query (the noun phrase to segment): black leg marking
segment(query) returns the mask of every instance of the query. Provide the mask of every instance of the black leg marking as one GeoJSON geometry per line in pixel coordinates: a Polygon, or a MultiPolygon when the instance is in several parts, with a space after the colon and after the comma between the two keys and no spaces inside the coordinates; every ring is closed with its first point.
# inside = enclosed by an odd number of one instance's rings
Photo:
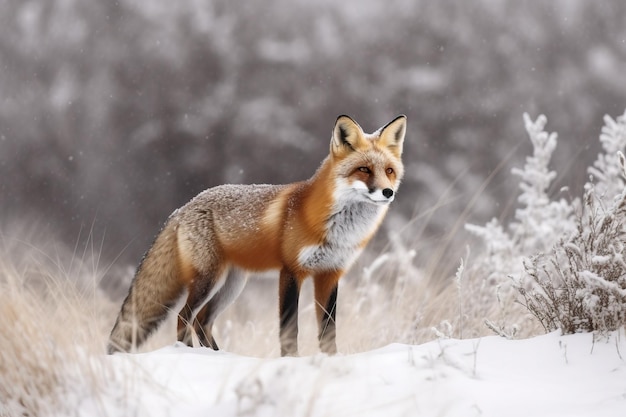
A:
{"type": "Polygon", "coordinates": [[[212,334],[213,322],[215,316],[214,305],[211,300],[198,314],[194,322],[194,330],[198,337],[200,345],[204,347],[209,347],[214,350],[220,350],[212,334]]]}
{"type": "Polygon", "coordinates": [[[189,289],[189,293],[185,305],[179,313],[177,330],[178,334],[178,340],[193,348],[193,334],[195,332],[201,342],[202,338],[198,331],[202,323],[198,323],[198,314],[201,314],[203,310],[202,305],[207,299],[218,280],[221,274],[216,272],[198,275],[193,284],[189,289]]]}
{"type": "Polygon", "coordinates": [[[320,347],[323,352],[333,354],[337,352],[336,345],[336,314],[337,300],[338,286],[336,285],[333,289],[329,297],[324,310],[323,310],[320,322],[319,336],[320,347]]]}
{"type": "Polygon", "coordinates": [[[295,277],[288,273],[281,273],[280,294],[281,303],[280,304],[280,330],[281,356],[292,356],[297,355],[298,317],[299,286],[295,277]]]}
{"type": "Polygon", "coordinates": [[[203,326],[199,325],[199,321],[196,330],[196,334],[198,335],[199,341],[201,346],[208,347],[214,350],[220,350],[212,334],[212,332],[208,329],[212,329],[213,323],[207,324],[203,326]]]}

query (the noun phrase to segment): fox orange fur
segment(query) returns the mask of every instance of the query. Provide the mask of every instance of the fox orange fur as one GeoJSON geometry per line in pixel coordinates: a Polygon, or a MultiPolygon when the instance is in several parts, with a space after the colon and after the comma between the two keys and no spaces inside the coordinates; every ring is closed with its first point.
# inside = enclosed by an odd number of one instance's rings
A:
{"type": "Polygon", "coordinates": [[[299,292],[303,281],[309,276],[313,279],[321,351],[329,353],[336,353],[335,324],[338,282],[377,230],[394,198],[403,175],[401,156],[406,129],[406,116],[399,116],[372,134],[366,134],[356,122],[347,116],[339,116],[332,133],[329,155],[310,180],[284,185],[223,185],[204,191],[171,215],[139,266],[110,336],[108,352],[129,351],[142,344],[183,296],[187,298],[178,320],[178,340],[191,345],[194,331],[203,346],[218,348],[212,334],[213,323],[218,315],[238,297],[246,282],[248,272],[279,269],[279,309],[281,355],[297,355],[297,321],[299,292]]]}

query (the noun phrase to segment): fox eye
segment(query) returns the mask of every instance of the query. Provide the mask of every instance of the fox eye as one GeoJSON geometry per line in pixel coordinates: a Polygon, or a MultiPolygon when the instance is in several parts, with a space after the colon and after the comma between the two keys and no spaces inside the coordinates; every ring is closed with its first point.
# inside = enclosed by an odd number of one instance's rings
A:
{"type": "Polygon", "coordinates": [[[363,166],[358,168],[359,171],[365,173],[369,173],[367,174],[371,173],[371,171],[368,167],[363,166]]]}
{"type": "Polygon", "coordinates": [[[387,168],[386,171],[387,174],[390,175],[394,173],[394,172],[393,168],[387,168]]]}

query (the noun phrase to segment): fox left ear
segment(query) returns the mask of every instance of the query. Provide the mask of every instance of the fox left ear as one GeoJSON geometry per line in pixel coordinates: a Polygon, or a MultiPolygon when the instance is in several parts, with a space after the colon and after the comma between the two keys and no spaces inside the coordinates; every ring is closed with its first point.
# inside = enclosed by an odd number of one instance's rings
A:
{"type": "Polygon", "coordinates": [[[360,126],[351,118],[345,115],[341,115],[337,119],[333,132],[331,143],[331,151],[336,152],[354,151],[360,146],[363,139],[363,132],[360,126]]]}
{"type": "Polygon", "coordinates": [[[399,157],[402,153],[403,149],[403,143],[406,131],[407,119],[405,115],[400,115],[380,129],[379,140],[381,145],[385,146],[399,157]]]}

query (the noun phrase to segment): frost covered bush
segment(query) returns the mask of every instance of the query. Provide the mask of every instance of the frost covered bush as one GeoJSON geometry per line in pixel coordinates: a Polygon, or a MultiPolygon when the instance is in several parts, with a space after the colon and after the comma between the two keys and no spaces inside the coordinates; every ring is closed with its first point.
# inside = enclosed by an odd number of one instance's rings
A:
{"type": "Polygon", "coordinates": [[[586,183],[582,212],[577,216],[575,233],[567,239],[562,237],[547,256],[539,255],[524,263],[526,274],[525,280],[519,282],[516,286],[523,299],[523,303],[534,316],[538,318],[548,332],[559,328],[565,333],[600,330],[605,331],[615,330],[626,324],[626,263],[624,258],[626,249],[626,189],[623,181],[626,176],[626,163],[622,152],[626,146],[626,113],[615,120],[607,115],[600,139],[605,153],[599,155],[589,172],[598,181],[586,183]],[[534,284],[529,287],[528,279],[534,284]]]}
{"type": "MultiPolygon", "coordinates": [[[[533,157],[528,157],[524,170],[513,170],[514,174],[520,176],[522,193],[519,198],[522,207],[516,211],[514,220],[507,230],[495,219],[483,227],[469,225],[467,229],[486,241],[486,253],[479,267],[500,285],[504,274],[513,279],[512,289],[521,296],[520,303],[539,320],[546,331],[560,329],[564,333],[599,330],[604,331],[614,330],[626,324],[626,192],[625,184],[626,165],[622,152],[626,147],[626,112],[615,120],[607,115],[600,139],[604,150],[588,170],[592,179],[586,184],[582,204],[578,199],[568,202],[563,199],[552,201],[546,192],[556,174],[546,169],[556,145],[556,134],[544,132],[546,117],[540,116],[535,123],[525,114],[526,128],[534,148],[533,157]],[[522,265],[524,270],[520,275],[515,272],[522,265]]],[[[488,322],[489,327],[499,332],[503,328],[488,322]]]]}
{"type": "Polygon", "coordinates": [[[608,210],[602,208],[593,188],[589,187],[585,195],[583,211],[577,218],[577,231],[571,238],[560,240],[548,255],[537,255],[524,262],[526,277],[515,286],[523,298],[522,302],[541,323],[547,331],[561,329],[563,333],[571,333],[596,330],[605,331],[615,330],[626,323],[626,264],[624,259],[626,248],[626,189],[619,198],[608,210]],[[529,279],[533,285],[528,285],[529,279]]]}
{"type": "MultiPolygon", "coordinates": [[[[521,193],[518,198],[520,206],[515,212],[514,220],[507,226],[494,218],[484,226],[466,225],[466,229],[484,241],[485,252],[474,260],[469,275],[482,278],[487,282],[475,282],[474,286],[484,288],[481,299],[485,305],[492,305],[494,297],[498,300],[499,319],[485,320],[485,324],[491,329],[502,336],[511,337],[520,334],[528,335],[530,330],[520,331],[520,323],[510,323],[512,315],[518,320],[522,315],[515,310],[514,304],[517,294],[510,277],[519,280],[523,273],[523,261],[525,257],[548,251],[562,235],[573,232],[575,228],[574,213],[577,202],[569,203],[563,199],[553,200],[547,193],[557,173],[549,169],[551,158],[557,144],[557,134],[544,131],[547,120],[542,114],[533,122],[528,115],[524,114],[525,129],[533,146],[533,154],[527,157],[523,169],[513,169],[512,174],[519,177],[521,193]]],[[[485,309],[483,318],[493,315],[493,309],[485,309]]]]}
{"type": "Polygon", "coordinates": [[[626,148],[626,112],[615,120],[608,115],[605,115],[604,120],[605,124],[602,128],[600,137],[599,139],[602,145],[604,152],[599,154],[592,167],[589,167],[588,172],[594,178],[596,194],[604,203],[612,203],[611,199],[619,197],[626,185],[620,165],[618,163],[618,152],[623,152],[626,148]]]}
{"type": "Polygon", "coordinates": [[[496,281],[510,275],[515,275],[524,256],[549,250],[559,237],[574,230],[574,219],[573,214],[576,203],[571,204],[563,199],[552,201],[547,191],[557,174],[548,167],[553,153],[557,145],[557,133],[549,133],[544,130],[547,119],[543,115],[533,122],[528,115],[524,114],[525,127],[533,146],[533,155],[528,157],[523,169],[514,168],[511,173],[521,178],[520,187],[522,191],[518,198],[522,206],[516,210],[514,220],[507,229],[495,218],[484,226],[466,225],[468,230],[482,239],[486,246],[486,255],[482,261],[482,268],[496,281]]]}

